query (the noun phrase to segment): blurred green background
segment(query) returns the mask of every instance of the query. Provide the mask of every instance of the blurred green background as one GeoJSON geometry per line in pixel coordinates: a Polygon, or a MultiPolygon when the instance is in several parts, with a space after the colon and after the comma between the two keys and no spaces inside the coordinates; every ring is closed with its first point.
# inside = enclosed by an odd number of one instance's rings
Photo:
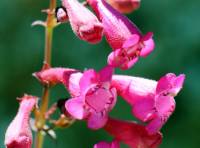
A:
{"type": "MultiPolygon", "coordinates": [[[[186,73],[186,79],[184,87],[180,94],[175,98],[177,103],[176,110],[162,130],[164,136],[161,148],[199,148],[200,142],[200,99],[199,95],[200,89],[200,27],[200,0],[142,0],[141,9],[127,16],[145,33],[153,30],[156,47],[152,54],[146,58],[141,59],[133,68],[127,71],[123,71],[117,70],[116,73],[120,73],[139,76],[158,80],[162,76],[166,73],[171,72],[178,74],[182,73],[186,73]]],[[[40,12],[43,9],[48,7],[48,0],[18,0],[12,1],[4,0],[0,0],[0,12],[1,16],[0,27],[0,115],[0,147],[3,147],[5,129],[16,113],[18,107],[18,103],[15,98],[21,96],[25,93],[41,96],[42,86],[30,75],[34,72],[40,70],[43,61],[44,29],[41,27],[35,27],[31,28],[30,24],[34,21],[40,19],[45,19],[45,15],[40,12]]],[[[64,24],[55,29],[53,44],[52,63],[53,66],[73,67],[78,69],[91,68],[98,70],[106,64],[106,57],[111,50],[104,39],[99,45],[90,45],[84,41],[80,41],[72,32],[69,24],[64,24]]],[[[111,140],[111,137],[102,130],[94,132],[86,128],[85,122],[76,122],[70,129],[56,130],[58,138],[56,142],[48,137],[45,140],[45,148],[65,148],[90,148],[99,141],[104,140],[111,140]]],[[[133,119],[130,112],[130,107],[120,98],[116,107],[112,112],[112,116],[127,119],[133,119]]],[[[51,103],[60,98],[68,96],[63,86],[56,86],[51,93],[51,103]]]]}

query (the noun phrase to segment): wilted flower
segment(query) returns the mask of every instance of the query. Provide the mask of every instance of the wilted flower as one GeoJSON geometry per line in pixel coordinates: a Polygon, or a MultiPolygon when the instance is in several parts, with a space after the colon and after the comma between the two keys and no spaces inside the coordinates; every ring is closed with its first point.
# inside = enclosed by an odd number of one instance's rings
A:
{"type": "Polygon", "coordinates": [[[103,0],[87,0],[90,5],[94,10],[103,24],[104,32],[105,35],[108,42],[113,49],[114,51],[109,55],[108,59],[108,63],[112,66],[116,67],[120,67],[122,69],[127,69],[131,67],[138,59],[140,56],[144,57],[151,53],[151,52],[154,48],[154,42],[152,38],[153,34],[150,32],[143,36],[139,29],[126,17],[121,14],[116,10],[113,8],[103,0]]]}
{"type": "Polygon", "coordinates": [[[7,148],[31,148],[32,142],[32,134],[29,125],[30,114],[32,110],[36,104],[37,100],[37,97],[33,96],[25,95],[21,98],[19,98],[20,104],[18,111],[14,119],[10,124],[6,132],[5,137],[5,144],[7,148]]]}
{"type": "Polygon", "coordinates": [[[105,142],[103,141],[96,144],[95,144],[93,148],[120,148],[120,145],[118,141],[116,140],[112,141],[111,143],[105,142]]]}
{"type": "Polygon", "coordinates": [[[84,72],[82,77],[81,78],[79,83],[80,89],[80,95],[75,97],[71,99],[66,102],[65,106],[68,112],[75,118],[80,120],[85,118],[88,122],[88,127],[94,129],[98,129],[102,127],[106,124],[108,117],[108,113],[114,106],[116,102],[116,89],[110,86],[111,77],[112,79],[113,68],[109,66],[107,66],[98,73],[91,69],[84,72]]]}
{"type": "Polygon", "coordinates": [[[98,21],[97,17],[88,9],[76,0],[62,0],[62,6],[66,8],[69,19],[72,29],[77,36],[81,39],[86,41],[90,43],[96,43],[101,41],[103,30],[102,24],[98,21]]]}
{"type": "Polygon", "coordinates": [[[113,136],[116,140],[122,142],[126,144],[132,148],[156,148],[160,145],[162,141],[162,137],[161,133],[157,132],[152,135],[149,134],[146,129],[145,126],[140,125],[134,122],[126,121],[122,121],[114,119],[109,118],[105,127],[104,128],[107,132],[113,136]]]}
{"type": "Polygon", "coordinates": [[[113,76],[112,84],[117,90],[119,95],[120,95],[133,107],[132,111],[134,116],[144,122],[148,122],[147,129],[150,134],[153,134],[160,130],[164,124],[168,119],[173,112],[175,108],[175,102],[174,98],[181,89],[184,81],[185,77],[183,74],[176,76],[175,74],[169,73],[161,78],[158,82],[151,80],[141,78],[126,76],[113,76]]]}
{"type": "Polygon", "coordinates": [[[108,3],[117,10],[122,13],[129,13],[139,8],[140,4],[140,0],[107,0],[108,3]]]}

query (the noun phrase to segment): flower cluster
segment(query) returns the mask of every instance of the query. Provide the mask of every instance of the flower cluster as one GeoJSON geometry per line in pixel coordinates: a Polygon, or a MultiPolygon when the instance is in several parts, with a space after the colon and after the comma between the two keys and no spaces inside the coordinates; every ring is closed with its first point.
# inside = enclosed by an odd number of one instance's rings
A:
{"type": "MultiPolygon", "coordinates": [[[[47,65],[39,72],[34,73],[34,76],[45,86],[51,87],[58,84],[64,85],[69,94],[71,95],[69,99],[62,101],[58,106],[62,108],[62,112],[67,118],[86,121],[88,128],[95,130],[102,128],[113,137],[113,142],[107,142],[103,141],[94,145],[94,148],[120,148],[120,141],[132,148],[155,148],[159,146],[162,141],[162,135],[160,130],[173,112],[175,108],[175,102],[174,98],[180,91],[184,83],[185,75],[181,74],[177,76],[173,73],[169,73],[163,76],[157,81],[147,79],[138,77],[123,75],[118,75],[114,73],[115,67],[124,70],[130,69],[138,61],[140,57],[147,57],[154,49],[153,33],[149,32],[143,35],[136,25],[121,13],[128,13],[137,9],[140,4],[140,0],[88,0],[84,3],[81,3],[77,0],[62,0],[62,6],[56,9],[56,13],[57,21],[62,22],[69,22],[75,35],[80,39],[93,44],[99,43],[104,35],[112,50],[107,59],[107,65],[99,71],[93,69],[89,69],[84,71],[68,68],[53,68],[47,65]],[[108,113],[114,108],[117,101],[117,96],[121,96],[132,108],[132,115],[142,122],[140,124],[133,121],[123,121],[111,118],[108,113]],[[94,13],[86,7],[91,7],[94,13]]],[[[7,130],[5,143],[8,148],[14,147],[17,148],[27,148],[31,147],[32,139],[29,128],[28,121],[31,111],[36,104],[35,97],[25,95],[21,100],[19,111],[7,130]],[[16,132],[12,133],[13,127],[17,128],[16,132]]]]}

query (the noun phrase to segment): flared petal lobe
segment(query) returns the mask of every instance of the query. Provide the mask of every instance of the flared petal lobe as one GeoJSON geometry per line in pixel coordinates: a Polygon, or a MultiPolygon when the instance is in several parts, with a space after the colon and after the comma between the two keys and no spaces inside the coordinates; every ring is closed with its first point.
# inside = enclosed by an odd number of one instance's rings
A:
{"type": "Polygon", "coordinates": [[[14,119],[10,124],[6,132],[5,137],[5,144],[7,148],[31,148],[32,142],[32,135],[31,130],[29,124],[30,114],[32,110],[36,104],[38,99],[34,96],[25,95],[21,98],[19,98],[20,102],[20,105],[17,113],[14,119]]]}
{"type": "Polygon", "coordinates": [[[85,117],[84,104],[84,100],[81,99],[83,98],[74,98],[72,99],[68,100],[70,101],[66,101],[65,106],[67,109],[67,110],[69,113],[71,115],[75,118],[81,120],[85,117]]]}
{"type": "Polygon", "coordinates": [[[159,94],[165,94],[169,93],[173,96],[176,96],[181,89],[183,85],[185,79],[185,75],[182,74],[178,76],[174,75],[176,74],[170,73],[160,79],[158,82],[158,84],[156,89],[156,93],[159,94]]]}

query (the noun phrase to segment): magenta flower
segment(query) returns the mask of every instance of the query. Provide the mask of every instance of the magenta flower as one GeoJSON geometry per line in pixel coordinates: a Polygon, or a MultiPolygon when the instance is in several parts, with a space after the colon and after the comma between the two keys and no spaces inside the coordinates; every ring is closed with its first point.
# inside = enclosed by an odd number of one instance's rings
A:
{"type": "Polygon", "coordinates": [[[153,34],[151,33],[147,33],[144,37],[142,34],[135,24],[134,24],[126,17],[121,14],[116,10],[113,8],[103,0],[87,0],[90,5],[94,10],[102,22],[104,30],[104,33],[108,42],[113,49],[114,51],[109,55],[108,60],[108,64],[115,67],[119,67],[122,69],[127,69],[134,65],[137,61],[140,56],[144,57],[151,53],[151,52],[154,48],[154,42],[152,38],[153,34]]]}
{"type": "Polygon", "coordinates": [[[174,98],[181,89],[185,78],[186,77],[182,74],[178,76],[177,76],[171,73],[169,73],[161,78],[158,82],[151,80],[141,78],[126,76],[113,76],[112,84],[117,90],[119,94],[120,95],[133,107],[132,111],[134,116],[144,122],[147,122],[148,124],[146,128],[150,134],[153,134],[160,130],[165,123],[173,112],[175,108],[175,102],[174,98]]]}
{"type": "Polygon", "coordinates": [[[54,85],[59,83],[63,83],[64,84],[66,80],[64,78],[64,73],[66,78],[67,74],[68,76],[72,74],[72,73],[76,73],[77,71],[78,70],[67,68],[46,68],[38,72],[36,72],[33,74],[42,84],[47,85],[54,85]]]}
{"type": "Polygon", "coordinates": [[[91,69],[84,72],[82,77],[81,78],[79,83],[80,87],[80,95],[75,97],[71,99],[66,102],[65,106],[68,112],[75,118],[80,120],[85,119],[87,120],[89,128],[96,129],[102,128],[106,123],[108,118],[108,113],[114,106],[116,102],[116,89],[110,86],[111,77],[112,79],[113,68],[109,66],[107,66],[98,73],[91,69]]]}
{"type": "Polygon", "coordinates": [[[118,11],[122,13],[129,13],[139,8],[140,4],[140,0],[107,0],[108,3],[118,11]]]}
{"type": "Polygon", "coordinates": [[[98,21],[97,17],[88,9],[76,0],[62,0],[62,3],[65,8],[66,8],[69,19],[72,29],[77,36],[81,39],[86,41],[90,43],[96,43],[101,41],[103,30],[102,24],[98,21]]]}
{"type": "Polygon", "coordinates": [[[10,124],[6,132],[5,137],[5,144],[7,148],[31,148],[32,142],[32,134],[29,125],[30,114],[32,110],[36,104],[37,100],[37,97],[26,95],[25,95],[21,98],[19,98],[20,104],[17,115],[16,115],[14,119],[10,124]]]}
{"type": "Polygon", "coordinates": [[[110,134],[118,141],[122,142],[126,144],[131,148],[158,148],[162,141],[162,134],[158,132],[151,135],[148,133],[145,127],[134,122],[122,121],[114,119],[110,119],[110,117],[104,129],[110,134]]]}
{"type": "Polygon", "coordinates": [[[120,145],[118,141],[116,140],[112,141],[111,143],[105,142],[103,141],[96,144],[95,144],[93,148],[120,148],[120,145]]]}

